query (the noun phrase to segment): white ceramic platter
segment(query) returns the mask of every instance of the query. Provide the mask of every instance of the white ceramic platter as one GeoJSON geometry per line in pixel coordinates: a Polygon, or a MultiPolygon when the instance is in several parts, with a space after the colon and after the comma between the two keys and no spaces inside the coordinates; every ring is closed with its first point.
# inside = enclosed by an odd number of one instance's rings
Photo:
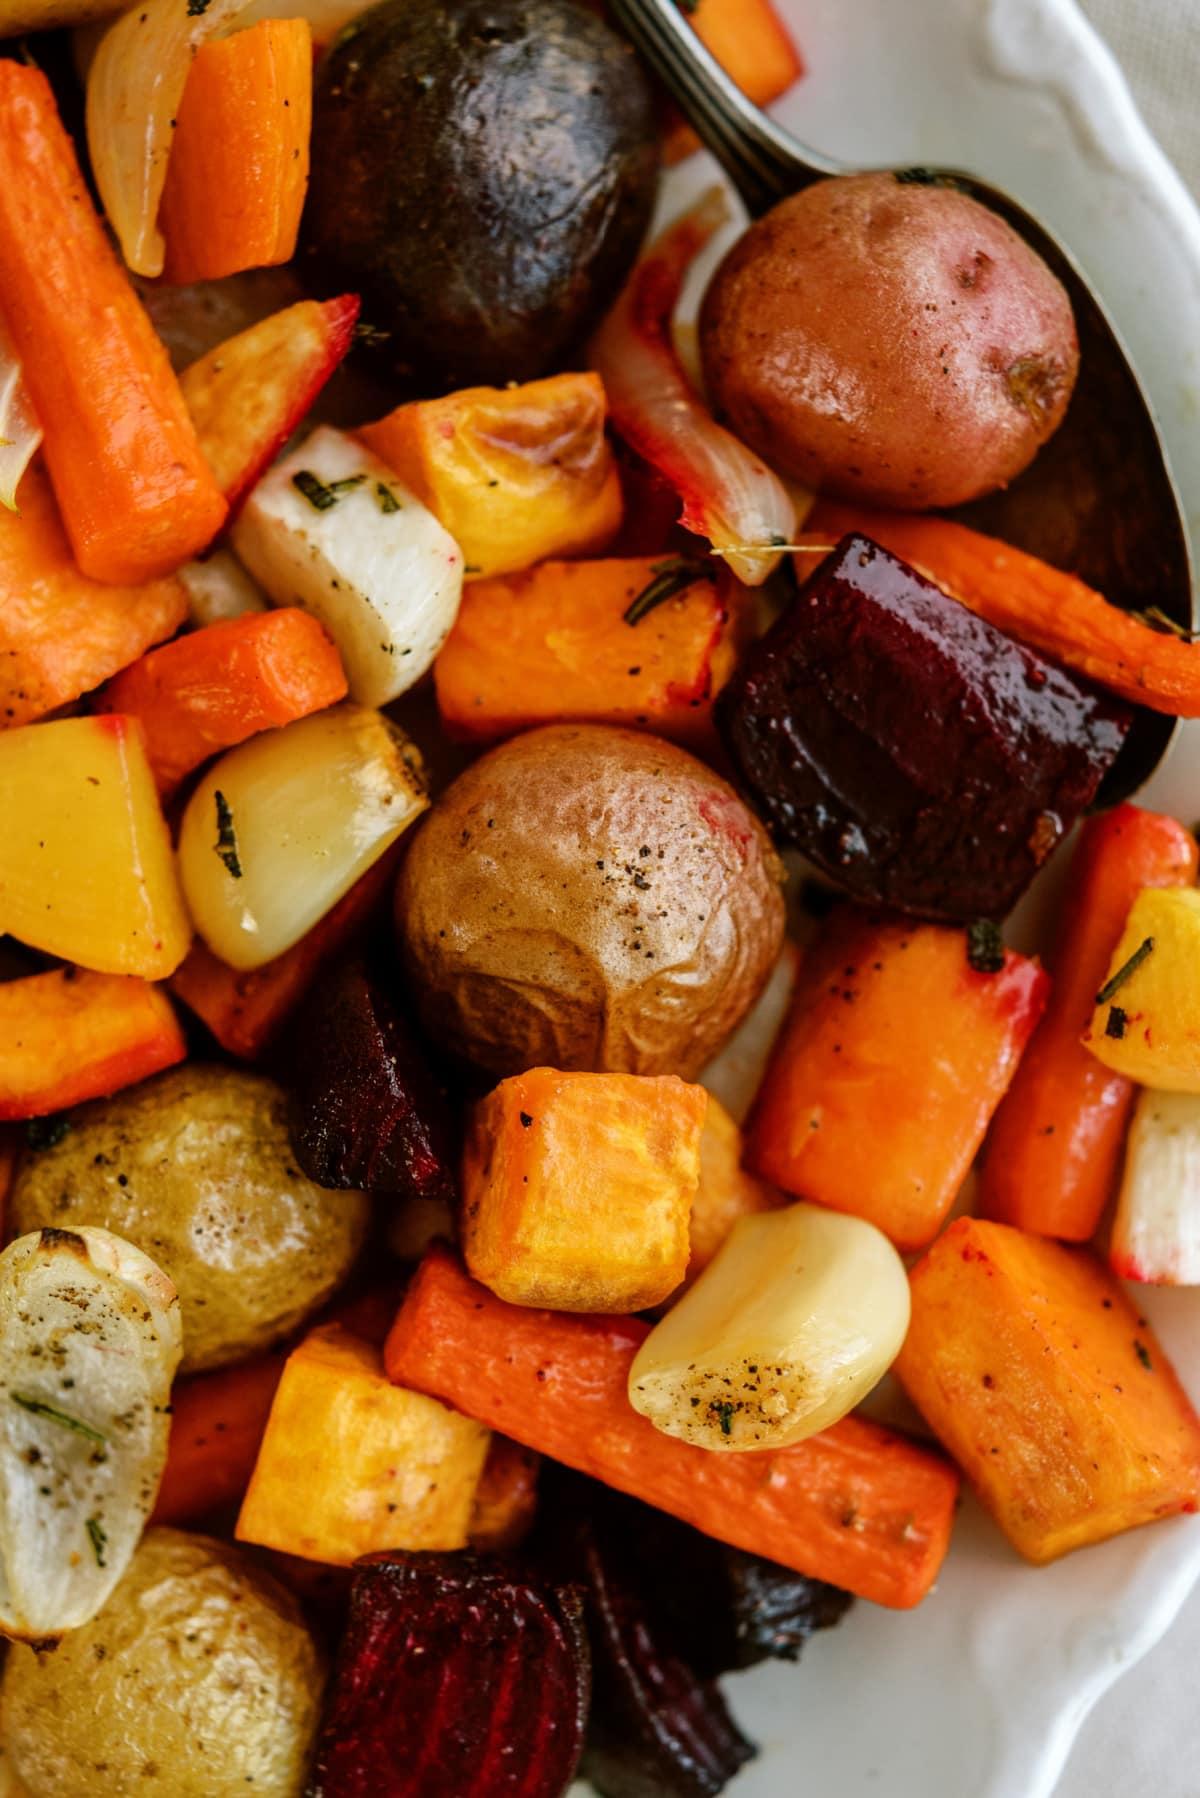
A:
{"type": "MultiPolygon", "coordinates": [[[[1115,64],[1071,0],[777,0],[806,56],[809,74],[776,110],[785,123],[816,147],[860,166],[939,162],[973,171],[1010,191],[1055,230],[1097,286],[1134,354],[1159,414],[1197,543],[1200,537],[1200,215],[1139,118],[1115,64]]],[[[1200,1574],[1200,1518],[1161,1524],[1039,1570],[1024,1566],[973,1504],[967,1504],[939,1588],[916,1613],[894,1614],[860,1603],[842,1627],[814,1641],[799,1668],[775,1665],[728,1682],[738,1717],[764,1751],[732,1787],[743,1798],[1049,1798],[1085,1713],[1115,1677],[1155,1644],[1200,1574]]],[[[1200,1399],[1200,1294],[1139,1292],[1168,1349],[1200,1399]]],[[[1190,728],[1145,798],[1189,821],[1200,816],[1200,726],[1190,728]]],[[[712,164],[699,156],[670,178],[664,212],[713,178],[712,164]]]]}

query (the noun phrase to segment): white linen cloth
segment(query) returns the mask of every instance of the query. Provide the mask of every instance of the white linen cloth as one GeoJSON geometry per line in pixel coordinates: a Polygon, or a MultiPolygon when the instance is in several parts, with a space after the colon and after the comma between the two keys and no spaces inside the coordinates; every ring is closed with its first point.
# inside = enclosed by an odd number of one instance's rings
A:
{"type": "MultiPolygon", "coordinates": [[[[1200,1591],[1198,1587],[1163,1641],[1101,1699],[1081,1731],[1054,1798],[1200,1798],[1200,1591]]],[[[1200,199],[1200,0],[1080,0],[1080,4],[1120,60],[1148,124],[1200,199]]]]}

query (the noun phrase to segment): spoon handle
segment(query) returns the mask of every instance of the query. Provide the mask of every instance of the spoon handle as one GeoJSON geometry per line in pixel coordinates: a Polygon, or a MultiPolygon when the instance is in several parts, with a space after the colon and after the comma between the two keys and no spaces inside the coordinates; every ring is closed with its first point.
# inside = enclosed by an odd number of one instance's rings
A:
{"type": "Polygon", "coordinates": [[[662,81],[686,119],[732,181],[753,218],[761,215],[780,199],[825,176],[842,172],[839,166],[798,143],[743,94],[688,25],[676,0],[610,0],[610,12],[656,75],[662,81]]]}

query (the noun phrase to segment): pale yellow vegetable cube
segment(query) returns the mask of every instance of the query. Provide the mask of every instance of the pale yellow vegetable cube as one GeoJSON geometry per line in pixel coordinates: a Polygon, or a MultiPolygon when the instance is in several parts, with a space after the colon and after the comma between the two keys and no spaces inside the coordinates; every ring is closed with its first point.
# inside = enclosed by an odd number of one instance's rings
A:
{"type": "Polygon", "coordinates": [[[1200,890],[1189,888],[1147,888],[1138,895],[1116,947],[1090,1023],[1081,1040],[1107,1066],[1141,1084],[1162,1090],[1200,1093],[1200,890]]]}

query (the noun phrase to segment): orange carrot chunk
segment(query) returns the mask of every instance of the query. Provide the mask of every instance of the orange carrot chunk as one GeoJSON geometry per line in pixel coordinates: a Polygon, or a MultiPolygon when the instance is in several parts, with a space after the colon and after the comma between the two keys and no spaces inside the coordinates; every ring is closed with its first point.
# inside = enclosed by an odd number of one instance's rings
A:
{"type": "Polygon", "coordinates": [[[189,70],[170,151],[159,216],[165,243],[164,279],[184,285],[289,261],[294,252],[308,178],[313,66],[311,27],[306,19],[271,19],[200,47],[189,70]]]}
{"type": "Polygon", "coordinates": [[[145,656],[111,681],[100,698],[99,709],[135,715],[143,726],[149,760],[160,791],[166,794],[203,761],[263,730],[281,726],[333,704],[347,694],[347,680],[337,649],[317,619],[297,607],[251,614],[209,625],[145,656]]]}
{"type": "Polygon", "coordinates": [[[265,1051],[322,966],[359,932],[381,901],[395,875],[398,853],[385,854],[297,944],[260,968],[248,971],[233,970],[197,939],[170,981],[171,990],[206,1026],[225,1050],[243,1059],[255,1060],[265,1051]]]}
{"type": "MultiPolygon", "coordinates": [[[[1112,690],[1125,700],[1175,716],[1200,717],[1200,646],[1154,627],[1115,606],[1081,580],[1007,544],[952,521],[926,515],[895,513],[819,500],[798,542],[828,547],[849,531],[861,532],[902,559],[988,622],[1112,690]]],[[[797,562],[801,576],[810,571],[819,550],[802,550],[797,562]]]]}
{"type": "Polygon", "coordinates": [[[0,1120],[34,1117],[115,1092],[185,1059],[186,1043],[169,1000],[161,987],[139,978],[68,967],[0,984],[0,1120]]]}
{"type": "Polygon", "coordinates": [[[626,618],[631,606],[671,571],[656,557],[544,563],[528,572],[467,583],[457,621],[434,666],[439,713],[449,735],[468,740],[491,741],[549,721],[572,721],[646,727],[684,744],[699,745],[711,734],[712,699],[732,672],[739,646],[738,620],[744,613],[731,578],[700,567],[689,584],[685,567],[672,594],[632,625],[626,618]]]}
{"type": "Polygon", "coordinates": [[[1011,1543],[1037,1564],[1160,1517],[1197,1509],[1200,1502],[1200,1422],[1161,1347],[1114,1277],[1090,1254],[983,1219],[958,1218],[911,1273],[912,1320],[895,1372],[933,1430],[962,1467],[1011,1543]]]}
{"type": "Polygon", "coordinates": [[[222,1370],[178,1381],[172,1390],[172,1412],[167,1461],[151,1520],[155,1524],[183,1524],[241,1499],[248,1485],[286,1359],[284,1353],[271,1353],[222,1370]]]}
{"type": "MultiPolygon", "coordinates": [[[[687,8],[689,21],[706,47],[747,96],[762,107],[781,96],[803,72],[803,62],[771,0],[697,0],[687,8]]],[[[699,146],[691,129],[680,122],[667,131],[663,154],[668,163],[675,162],[699,146]]]]}
{"type": "Polygon", "coordinates": [[[75,556],[85,575],[115,584],[140,582],[170,571],[208,544],[223,524],[227,507],[204,461],[168,357],[122,268],[90,200],[70,139],[61,124],[49,84],[39,70],[14,61],[0,63],[0,300],[43,432],[45,459],[75,556]]]}
{"type": "Polygon", "coordinates": [[[985,1215],[1019,1228],[1072,1241],[1088,1241],[1095,1232],[1117,1176],[1125,1133],[1136,1090],[1133,1082],[1103,1065],[1080,1043],[1133,901],[1144,887],[1192,886],[1197,874],[1197,844],[1192,835],[1172,819],[1127,804],[1085,822],[1071,867],[1071,888],[1050,965],[1054,983],[1048,1006],[994,1119],[981,1172],[980,1199],[985,1215]]]}
{"type": "Polygon", "coordinates": [[[73,558],[48,480],[37,463],[27,470],[20,487],[20,512],[0,511],[0,726],[29,724],[90,691],[155,645],[172,635],[186,620],[189,602],[183,584],[171,577],[127,587],[103,584],[81,573],[73,558]]]}
{"type": "Polygon", "coordinates": [[[793,1194],[869,1219],[903,1250],[919,1249],[932,1240],[947,1215],[1046,1001],[1050,981],[1037,962],[1005,950],[995,972],[977,971],[968,958],[968,937],[962,930],[879,918],[846,906],[833,914],[823,935],[802,964],[791,1013],[779,1038],[751,1119],[746,1159],[750,1169],[793,1194]]]}
{"type": "Polygon", "coordinates": [[[959,1476],[940,1456],[888,1429],[854,1416],[790,1449],[720,1456],[665,1435],[631,1409],[627,1394],[630,1367],[649,1327],[634,1317],[571,1316],[510,1306],[470,1279],[448,1251],[436,1247],[426,1255],[384,1348],[389,1378],[435,1395],[537,1451],[669,1512],[710,1535],[893,1608],[912,1608],[926,1595],[945,1556],[954,1515],[959,1476]]]}

